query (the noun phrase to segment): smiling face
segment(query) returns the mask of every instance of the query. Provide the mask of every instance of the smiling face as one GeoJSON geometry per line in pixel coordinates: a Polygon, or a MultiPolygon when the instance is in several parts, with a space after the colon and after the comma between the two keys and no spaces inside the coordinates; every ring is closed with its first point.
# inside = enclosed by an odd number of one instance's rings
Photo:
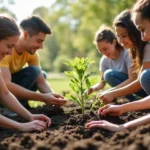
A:
{"type": "Polygon", "coordinates": [[[144,41],[150,41],[150,20],[146,19],[142,19],[140,13],[133,13],[133,17],[132,15],[133,21],[136,27],[141,33],[141,39],[144,41]]]}
{"type": "Polygon", "coordinates": [[[28,53],[33,54],[39,49],[42,49],[43,47],[43,43],[46,37],[46,34],[42,32],[38,33],[37,35],[29,36],[29,34],[25,44],[25,48],[28,53]]]}
{"type": "Polygon", "coordinates": [[[127,29],[121,26],[116,26],[115,28],[118,39],[118,42],[126,49],[132,48],[133,47],[133,43],[130,38],[128,33],[127,29]]]}
{"type": "Polygon", "coordinates": [[[19,36],[11,36],[13,37],[9,37],[0,41],[0,61],[7,55],[11,55],[12,53],[12,51],[14,47],[17,43],[19,39],[19,36]]]}
{"type": "Polygon", "coordinates": [[[96,44],[98,50],[100,54],[104,55],[108,58],[112,58],[113,59],[116,48],[115,49],[116,43],[115,39],[114,42],[111,43],[106,41],[107,40],[103,40],[99,42],[96,44]]]}

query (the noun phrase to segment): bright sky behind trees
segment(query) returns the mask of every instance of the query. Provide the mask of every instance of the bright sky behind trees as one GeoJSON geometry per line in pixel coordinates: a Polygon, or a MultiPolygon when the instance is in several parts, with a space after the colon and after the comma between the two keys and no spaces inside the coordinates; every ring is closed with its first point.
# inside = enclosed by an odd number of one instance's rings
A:
{"type": "Polygon", "coordinates": [[[34,9],[41,6],[50,7],[50,5],[56,0],[14,0],[14,3],[16,4],[8,5],[8,4],[7,0],[4,4],[8,8],[16,15],[17,19],[18,23],[19,22],[26,17],[31,15],[34,9]]]}

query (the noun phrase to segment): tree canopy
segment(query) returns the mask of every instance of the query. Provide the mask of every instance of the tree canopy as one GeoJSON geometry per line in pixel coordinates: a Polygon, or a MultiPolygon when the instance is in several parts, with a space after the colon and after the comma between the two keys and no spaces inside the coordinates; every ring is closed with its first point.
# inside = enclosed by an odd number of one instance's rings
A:
{"type": "Polygon", "coordinates": [[[57,0],[49,7],[40,7],[36,8],[33,12],[34,15],[38,15],[43,18],[48,25],[49,25],[53,32],[53,36],[48,36],[44,46],[44,50],[40,51],[41,60],[41,64],[44,69],[48,71],[63,71],[64,66],[62,60],[68,59],[72,59],[77,56],[78,57],[89,57],[97,62],[96,63],[94,69],[98,72],[98,66],[99,60],[101,56],[98,52],[93,42],[94,37],[95,33],[99,27],[103,24],[108,24],[106,25],[112,26],[113,21],[115,16],[125,9],[130,9],[135,1],[136,0],[89,0],[91,1],[83,0],[57,0]]]}

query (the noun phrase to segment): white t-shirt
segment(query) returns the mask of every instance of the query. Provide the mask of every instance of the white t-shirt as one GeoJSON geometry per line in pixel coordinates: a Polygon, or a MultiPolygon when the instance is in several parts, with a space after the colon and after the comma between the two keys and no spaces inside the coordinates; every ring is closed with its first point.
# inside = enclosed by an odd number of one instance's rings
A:
{"type": "Polygon", "coordinates": [[[128,50],[122,50],[119,57],[115,60],[108,58],[107,57],[103,55],[101,59],[100,60],[100,65],[99,70],[103,72],[103,73],[108,69],[110,69],[118,71],[123,73],[128,74],[128,70],[132,65],[132,60],[128,50]]]}

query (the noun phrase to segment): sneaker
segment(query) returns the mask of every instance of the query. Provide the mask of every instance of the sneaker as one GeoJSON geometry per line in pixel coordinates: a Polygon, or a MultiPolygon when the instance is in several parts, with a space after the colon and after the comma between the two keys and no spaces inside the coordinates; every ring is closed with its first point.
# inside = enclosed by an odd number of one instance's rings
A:
{"type": "Polygon", "coordinates": [[[17,116],[17,114],[6,108],[0,108],[0,113],[5,116],[9,117],[13,117],[17,116]]]}

